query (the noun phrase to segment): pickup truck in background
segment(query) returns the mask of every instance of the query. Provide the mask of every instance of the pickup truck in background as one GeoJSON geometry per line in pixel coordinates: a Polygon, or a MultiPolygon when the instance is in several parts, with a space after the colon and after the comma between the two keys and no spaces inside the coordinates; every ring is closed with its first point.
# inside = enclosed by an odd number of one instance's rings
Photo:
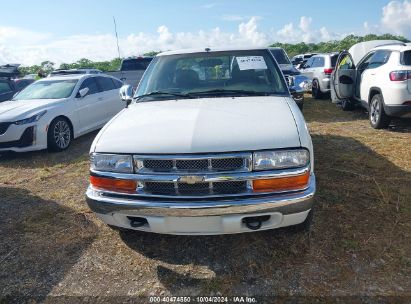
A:
{"type": "Polygon", "coordinates": [[[120,67],[119,71],[115,71],[105,72],[107,74],[122,80],[126,84],[131,85],[135,90],[144,72],[147,68],[150,63],[153,59],[153,57],[140,56],[142,57],[130,57],[123,59],[120,67]]]}

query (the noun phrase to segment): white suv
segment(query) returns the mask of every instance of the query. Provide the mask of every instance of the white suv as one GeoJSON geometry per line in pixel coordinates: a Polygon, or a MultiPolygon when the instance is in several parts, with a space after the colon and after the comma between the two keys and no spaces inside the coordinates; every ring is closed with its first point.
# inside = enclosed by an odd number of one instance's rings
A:
{"type": "Polygon", "coordinates": [[[330,77],[333,71],[338,57],[338,53],[329,53],[325,54],[319,54],[311,57],[308,60],[300,70],[301,74],[309,78],[312,82],[312,96],[316,99],[321,99],[325,94],[329,94],[330,90],[330,77]]]}
{"type": "Polygon", "coordinates": [[[353,46],[349,51],[343,51],[340,55],[337,61],[335,73],[333,73],[331,81],[332,100],[341,104],[343,110],[351,110],[356,104],[360,104],[369,111],[369,118],[372,127],[378,129],[388,127],[391,117],[411,117],[411,44],[407,44],[397,41],[371,41],[361,43],[353,46]]]}

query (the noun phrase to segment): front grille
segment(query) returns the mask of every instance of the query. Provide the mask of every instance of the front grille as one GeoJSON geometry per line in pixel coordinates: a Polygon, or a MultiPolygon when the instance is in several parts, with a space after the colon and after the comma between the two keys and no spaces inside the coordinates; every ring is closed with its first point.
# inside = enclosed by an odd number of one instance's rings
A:
{"type": "Polygon", "coordinates": [[[0,122],[0,135],[3,135],[7,130],[12,123],[10,122],[0,122]]]}
{"type": "Polygon", "coordinates": [[[133,155],[136,173],[145,176],[140,183],[137,191],[139,195],[173,197],[178,196],[195,197],[200,198],[210,196],[218,196],[248,194],[249,192],[247,181],[228,180],[209,182],[205,181],[209,175],[223,176],[230,175],[230,173],[245,173],[251,171],[252,161],[252,154],[248,152],[237,152],[233,153],[194,154],[166,155],[133,155]],[[190,177],[196,177],[200,179],[191,181],[190,183],[190,177]]]}
{"type": "Polygon", "coordinates": [[[212,159],[211,162],[211,167],[216,171],[233,171],[238,169],[244,167],[244,159],[240,158],[223,158],[219,159],[212,159]]]}
{"type": "Polygon", "coordinates": [[[152,171],[159,172],[168,172],[172,170],[173,168],[173,161],[171,160],[164,160],[152,159],[148,159],[143,161],[144,168],[148,169],[152,171]]]}
{"type": "Polygon", "coordinates": [[[249,171],[249,168],[251,164],[251,154],[247,153],[242,154],[224,155],[225,154],[208,156],[210,155],[188,157],[184,156],[172,156],[168,157],[162,156],[135,156],[134,158],[136,165],[137,173],[176,173],[180,172],[184,173],[201,173],[249,171]]]}
{"type": "Polygon", "coordinates": [[[195,159],[193,160],[176,160],[176,169],[182,171],[204,171],[208,170],[208,159],[195,159]]]}
{"type": "Polygon", "coordinates": [[[155,195],[174,196],[200,196],[219,195],[223,195],[238,194],[247,192],[247,181],[226,181],[222,182],[213,182],[215,183],[204,182],[195,184],[166,182],[145,182],[143,188],[144,193],[149,194],[155,195]]]}

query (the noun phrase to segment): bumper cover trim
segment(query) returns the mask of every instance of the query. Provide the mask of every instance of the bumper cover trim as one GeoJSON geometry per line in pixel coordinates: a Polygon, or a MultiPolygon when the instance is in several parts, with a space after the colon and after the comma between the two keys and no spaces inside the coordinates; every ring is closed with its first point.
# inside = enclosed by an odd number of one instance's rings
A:
{"type": "Polygon", "coordinates": [[[134,214],[142,216],[146,215],[159,216],[205,216],[235,214],[243,214],[261,212],[280,212],[283,214],[291,214],[305,211],[311,209],[316,188],[315,174],[311,174],[309,186],[306,190],[287,193],[258,196],[229,198],[216,200],[195,200],[191,201],[165,200],[160,200],[122,196],[115,197],[104,195],[102,192],[89,187],[86,194],[86,200],[91,210],[100,214],[121,213],[134,214]]]}
{"type": "Polygon", "coordinates": [[[33,145],[35,138],[35,128],[36,127],[33,126],[26,128],[22,135],[21,135],[20,139],[14,141],[4,142],[0,142],[0,149],[15,148],[24,148],[33,145]]]}
{"type": "Polygon", "coordinates": [[[411,113],[411,105],[386,105],[385,103],[384,108],[384,109],[388,116],[401,117],[411,113]]]}

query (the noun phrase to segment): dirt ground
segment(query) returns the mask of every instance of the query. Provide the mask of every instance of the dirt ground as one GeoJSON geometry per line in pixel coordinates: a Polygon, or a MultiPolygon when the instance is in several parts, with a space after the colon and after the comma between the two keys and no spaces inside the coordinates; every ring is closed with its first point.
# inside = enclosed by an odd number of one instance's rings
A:
{"type": "Polygon", "coordinates": [[[411,216],[411,120],[397,120],[389,130],[373,130],[369,125],[366,112],[359,109],[352,112],[344,112],[327,100],[315,101],[307,97],[304,112],[315,146],[315,168],[318,182],[314,221],[310,233],[298,233],[285,229],[237,235],[195,237],[159,235],[135,232],[117,232],[108,228],[90,212],[85,202],[84,194],[88,184],[88,151],[96,132],[78,139],[66,152],[54,154],[45,151],[21,154],[3,154],[0,159],[0,302],[16,301],[16,296],[25,299],[32,297],[37,301],[53,302],[57,299],[78,299],[83,296],[122,301],[133,295],[137,300],[152,295],[222,295],[332,297],[384,296],[394,302],[411,301],[411,216]]]}

